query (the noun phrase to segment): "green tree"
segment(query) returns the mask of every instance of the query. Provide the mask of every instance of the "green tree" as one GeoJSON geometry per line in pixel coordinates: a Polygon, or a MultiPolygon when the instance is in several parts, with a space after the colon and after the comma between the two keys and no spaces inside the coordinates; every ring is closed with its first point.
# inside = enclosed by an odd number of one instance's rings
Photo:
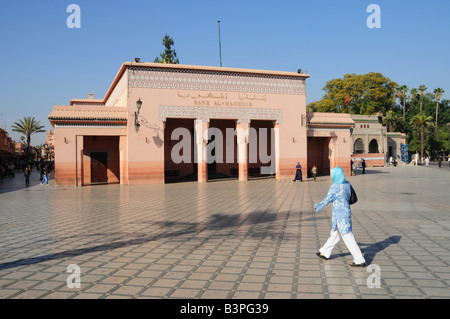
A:
{"type": "Polygon", "coordinates": [[[426,90],[427,90],[426,86],[422,84],[422,85],[419,86],[418,90],[420,93],[420,112],[422,112],[423,96],[426,90]]]}
{"type": "Polygon", "coordinates": [[[439,107],[439,103],[441,96],[446,92],[441,88],[436,88],[433,93],[435,94],[436,100],[436,116],[435,127],[437,133],[438,125],[438,117],[439,107]]]}
{"type": "Polygon", "coordinates": [[[347,74],[342,78],[334,79],[327,81],[323,89],[326,93],[320,100],[311,105],[316,110],[322,112],[337,112],[355,114],[363,114],[370,115],[380,111],[384,113],[394,108],[395,104],[395,90],[398,84],[385,77],[380,73],[371,72],[363,75],[353,74],[347,74]],[[347,106],[347,96],[349,100],[347,106]]]}
{"type": "Polygon", "coordinates": [[[398,118],[398,117],[394,112],[393,110],[389,110],[383,120],[386,125],[388,126],[388,132],[394,132],[394,123],[397,122],[398,118]]]}
{"type": "Polygon", "coordinates": [[[13,122],[15,123],[11,126],[13,131],[20,133],[26,136],[27,146],[27,151],[26,156],[28,159],[29,155],[29,151],[31,140],[31,135],[36,133],[40,133],[47,132],[43,129],[45,127],[40,125],[40,121],[36,121],[34,117],[23,117],[25,118],[19,120],[18,122],[13,122]]]}
{"type": "Polygon", "coordinates": [[[414,100],[418,94],[418,89],[416,88],[412,88],[410,91],[412,101],[413,100],[414,100]]]}
{"type": "Polygon", "coordinates": [[[405,85],[402,85],[398,87],[397,90],[398,97],[400,97],[400,99],[403,105],[403,119],[405,119],[405,118],[406,94],[409,88],[405,85]]]}
{"type": "Polygon", "coordinates": [[[154,62],[159,63],[164,63],[179,64],[179,60],[177,57],[176,51],[171,47],[175,44],[173,40],[170,36],[166,34],[163,39],[162,44],[165,48],[164,52],[161,53],[160,56],[155,58],[154,62]]]}
{"type": "Polygon", "coordinates": [[[420,144],[421,158],[423,158],[424,150],[424,133],[425,127],[432,126],[433,124],[433,120],[431,116],[427,115],[422,112],[420,112],[413,117],[410,123],[412,126],[420,130],[420,144]]]}

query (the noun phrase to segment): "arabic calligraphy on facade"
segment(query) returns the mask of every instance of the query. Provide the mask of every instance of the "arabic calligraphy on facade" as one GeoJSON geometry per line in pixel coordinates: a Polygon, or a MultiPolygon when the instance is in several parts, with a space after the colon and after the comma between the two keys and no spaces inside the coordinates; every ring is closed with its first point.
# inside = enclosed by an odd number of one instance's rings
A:
{"type": "Polygon", "coordinates": [[[179,97],[192,100],[193,105],[198,106],[213,106],[236,107],[250,107],[254,106],[254,101],[265,102],[266,100],[266,95],[258,94],[238,93],[237,100],[232,100],[228,98],[228,93],[221,93],[213,92],[205,93],[201,94],[197,92],[183,92],[177,91],[178,98],[179,97]]]}

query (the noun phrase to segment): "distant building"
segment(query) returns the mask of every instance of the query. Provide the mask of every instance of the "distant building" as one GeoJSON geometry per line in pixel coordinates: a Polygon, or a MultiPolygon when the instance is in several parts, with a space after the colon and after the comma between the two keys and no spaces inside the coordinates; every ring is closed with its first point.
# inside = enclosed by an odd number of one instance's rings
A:
{"type": "Polygon", "coordinates": [[[351,115],[352,120],[355,122],[351,137],[352,146],[352,159],[359,163],[363,157],[365,159],[367,166],[378,167],[383,167],[387,163],[388,163],[391,156],[399,162],[402,158],[401,144],[406,145],[406,134],[397,132],[387,132],[387,128],[383,124],[383,113],[379,113],[376,115],[351,115]]]}
{"type": "Polygon", "coordinates": [[[14,153],[15,146],[14,143],[6,130],[0,128],[0,162],[6,161],[10,160],[10,159],[14,153]]]}

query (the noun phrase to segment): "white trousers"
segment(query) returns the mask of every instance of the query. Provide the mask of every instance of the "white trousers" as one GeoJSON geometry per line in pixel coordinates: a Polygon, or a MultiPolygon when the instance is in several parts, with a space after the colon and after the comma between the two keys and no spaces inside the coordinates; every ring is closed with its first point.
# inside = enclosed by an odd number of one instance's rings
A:
{"type": "Polygon", "coordinates": [[[359,264],[365,263],[365,260],[361,252],[354,236],[352,232],[346,233],[348,234],[340,235],[338,230],[334,231],[332,230],[329,238],[323,247],[319,249],[319,252],[327,258],[329,258],[333,249],[338,243],[342,235],[342,238],[348,249],[353,257],[354,263],[359,264]]]}

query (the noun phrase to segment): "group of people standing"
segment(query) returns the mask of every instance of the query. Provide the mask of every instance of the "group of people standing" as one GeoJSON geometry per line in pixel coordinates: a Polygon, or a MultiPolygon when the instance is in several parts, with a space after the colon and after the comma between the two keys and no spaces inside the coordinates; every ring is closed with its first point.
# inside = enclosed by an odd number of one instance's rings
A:
{"type": "MultiPolygon", "coordinates": [[[[351,165],[351,174],[352,176],[355,175],[355,170],[358,166],[358,162],[355,162],[352,158],[350,163],[351,165]]],[[[366,162],[364,158],[361,158],[361,161],[359,163],[362,169],[362,174],[365,174],[365,170],[367,166],[366,162]]]]}
{"type": "MultiPolygon", "coordinates": [[[[419,156],[420,157],[418,153],[416,151],[416,154],[413,154],[411,164],[415,165],[415,166],[419,165],[420,160],[419,156]]],[[[431,161],[429,156],[426,156],[424,159],[423,156],[421,161],[422,165],[425,164],[426,168],[427,166],[428,168],[431,161]]],[[[443,160],[444,161],[445,161],[445,157],[440,155],[439,154],[437,160],[439,168],[441,168],[443,160]]],[[[450,167],[450,154],[447,159],[449,165],[450,167]]]]}
{"type": "MultiPolygon", "coordinates": [[[[299,162],[298,162],[296,166],[296,172],[294,180],[293,180],[294,182],[298,180],[303,181],[302,174],[302,168],[299,162]]],[[[314,164],[312,168],[311,169],[311,174],[313,177],[315,182],[318,170],[316,165],[314,164]]]]}
{"type": "MultiPolygon", "coordinates": [[[[51,167],[49,164],[50,163],[42,162],[35,166],[38,170],[38,166],[39,166],[40,174],[40,185],[43,185],[45,182],[48,187],[48,174],[50,173],[51,167]]],[[[24,170],[25,181],[25,185],[28,186],[30,185],[30,175],[31,177],[32,168],[30,164],[27,164],[24,170]]]]}
{"type": "MultiPolygon", "coordinates": [[[[439,156],[437,160],[439,168],[441,168],[443,160],[442,156],[439,156]]],[[[424,161],[426,167],[429,167],[430,163],[430,158],[427,156],[424,161]]],[[[449,167],[450,165],[450,155],[448,159],[449,167]]]]}

